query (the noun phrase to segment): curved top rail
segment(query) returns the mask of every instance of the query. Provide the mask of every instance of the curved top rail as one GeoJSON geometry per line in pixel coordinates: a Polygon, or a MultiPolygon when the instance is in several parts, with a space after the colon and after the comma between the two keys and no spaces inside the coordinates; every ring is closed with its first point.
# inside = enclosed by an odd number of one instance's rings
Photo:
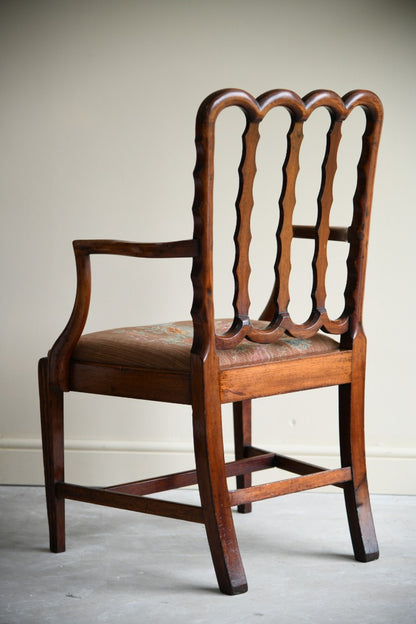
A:
{"type": "Polygon", "coordinates": [[[215,122],[219,114],[226,108],[234,106],[240,107],[248,114],[250,121],[261,121],[271,109],[280,106],[285,108],[294,115],[296,121],[306,121],[314,110],[320,107],[325,107],[340,120],[344,120],[355,107],[361,106],[366,109],[374,120],[382,121],[383,113],[382,103],[376,94],[368,90],[353,90],[341,97],[332,90],[313,90],[302,98],[293,91],[285,89],[276,89],[267,91],[256,98],[244,90],[227,88],[216,91],[206,97],[199,107],[196,124],[197,128],[202,124],[210,124],[215,122]]]}

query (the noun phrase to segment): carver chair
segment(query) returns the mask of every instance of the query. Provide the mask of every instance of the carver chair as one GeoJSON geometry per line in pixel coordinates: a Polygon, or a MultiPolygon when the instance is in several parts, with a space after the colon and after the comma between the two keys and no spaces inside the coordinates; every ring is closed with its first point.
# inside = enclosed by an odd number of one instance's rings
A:
{"type": "Polygon", "coordinates": [[[248,589],[234,528],[232,508],[249,513],[251,502],[332,484],[343,489],[355,558],[363,563],[379,557],[367,485],[364,434],[364,390],[366,343],[362,322],[364,283],[373,185],[383,109],[376,94],[358,89],[341,98],[332,91],[317,90],[302,98],[288,90],[271,90],[256,99],[242,90],[228,89],[211,94],[200,106],[196,122],[195,196],[193,206],[194,228],[193,239],[162,243],[143,243],[108,240],[80,240],[73,242],[77,269],[77,288],[72,317],[46,357],[39,361],[39,381],[44,462],[51,551],[58,552],[65,550],[64,500],[70,499],[180,519],[204,524],[220,590],[227,594],[240,594],[248,589]],[[195,470],[106,487],[86,487],[64,481],[63,397],[66,392],[90,393],[192,405],[195,470]],[[150,258],[192,257],[193,302],[190,319],[168,324],[111,329],[83,335],[90,299],[90,255],[111,254],[150,258]],[[329,470],[253,446],[251,438],[251,399],[328,386],[339,386],[340,466],[329,470]],[[272,294],[259,320],[250,318],[249,275],[250,228],[259,126],[267,114],[276,107],[285,107],[290,117],[280,199],[276,203],[276,251],[272,294]],[[239,107],[245,116],[236,211],[233,318],[215,320],[213,297],[213,221],[214,137],[217,118],[226,107],[239,107]],[[304,124],[318,107],[325,107],[331,114],[313,226],[293,225],[295,190],[304,124]],[[356,189],[350,199],[353,217],[347,227],[334,227],[329,223],[342,123],[357,106],[364,110],[366,122],[358,165],[356,189]],[[289,310],[292,238],[309,238],[315,242],[312,263],[312,311],[304,323],[293,322],[289,310]],[[343,311],[338,318],[329,318],[326,307],[327,241],[336,241],[349,247],[343,311]],[[235,461],[224,463],[221,405],[233,403],[235,439],[235,461]],[[184,504],[147,495],[196,484],[200,494],[201,505],[184,504]],[[275,466],[298,476],[265,484],[252,485],[251,473],[275,466]],[[237,476],[236,489],[229,490],[226,478],[237,476]]]}

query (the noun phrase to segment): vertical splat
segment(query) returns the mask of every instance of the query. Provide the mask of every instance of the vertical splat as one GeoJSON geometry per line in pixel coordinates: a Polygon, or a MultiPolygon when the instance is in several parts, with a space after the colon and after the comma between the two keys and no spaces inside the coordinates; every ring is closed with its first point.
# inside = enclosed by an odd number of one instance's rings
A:
{"type": "Polygon", "coordinates": [[[251,239],[251,215],[254,202],[253,197],[253,185],[256,172],[256,151],[259,139],[259,121],[252,121],[248,119],[245,131],[243,135],[243,147],[242,156],[239,168],[239,189],[236,204],[237,221],[234,239],[236,252],[233,272],[235,283],[235,290],[233,302],[235,317],[239,319],[240,323],[245,324],[245,320],[248,319],[250,303],[249,290],[249,279],[251,270],[249,259],[249,251],[251,239]]]}
{"type": "Polygon", "coordinates": [[[326,315],[326,289],[325,284],[326,272],[328,264],[327,253],[327,247],[330,231],[330,213],[333,200],[333,187],[334,179],[337,167],[337,155],[341,137],[341,121],[332,116],[331,125],[327,135],[327,139],[326,150],[322,166],[322,174],[320,191],[318,197],[318,209],[315,242],[315,250],[312,262],[313,279],[312,296],[313,305],[312,316],[326,315]]]}
{"type": "Polygon", "coordinates": [[[292,122],[287,137],[287,152],[285,161],[282,168],[283,176],[282,192],[279,200],[280,216],[277,234],[277,256],[275,266],[276,283],[275,288],[275,319],[288,316],[288,307],[290,298],[289,287],[289,279],[291,268],[291,244],[293,236],[292,219],[296,201],[296,181],[299,170],[299,157],[300,149],[303,138],[303,121],[296,121],[292,115],[292,122]]]}

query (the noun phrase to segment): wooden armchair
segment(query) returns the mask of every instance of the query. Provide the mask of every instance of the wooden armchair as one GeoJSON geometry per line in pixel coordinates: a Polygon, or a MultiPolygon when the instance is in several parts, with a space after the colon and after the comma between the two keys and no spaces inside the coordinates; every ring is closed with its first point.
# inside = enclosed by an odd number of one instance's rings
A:
{"type": "Polygon", "coordinates": [[[343,488],[355,559],[365,562],[379,557],[367,485],[364,437],[364,391],[366,340],[362,324],[364,282],[373,184],[383,109],[377,96],[367,91],[352,91],[342,98],[330,91],[314,91],[302,99],[288,90],[272,90],[255,99],[244,91],[229,89],[213,93],[200,106],[196,123],[195,197],[193,206],[194,230],[193,239],[166,243],[134,243],[111,240],[74,241],[78,282],[75,303],[70,320],[46,357],[39,361],[39,378],[44,462],[51,551],[58,552],[65,550],[64,501],[70,499],[204,523],[220,590],[227,594],[238,594],[248,590],[233,523],[232,506],[243,512],[251,511],[251,502],[331,484],[343,488]],[[75,485],[64,481],[63,396],[68,390],[192,405],[196,470],[102,488],[75,485]],[[158,326],[121,328],[82,335],[90,305],[90,254],[112,254],[151,258],[193,257],[192,280],[194,292],[192,320],[158,326]],[[251,399],[332,385],[339,386],[340,467],[329,470],[254,447],[251,441],[251,399]],[[253,203],[252,188],[256,170],[255,161],[260,122],[274,106],[286,107],[292,120],[287,135],[287,152],[283,167],[283,183],[276,218],[277,255],[274,268],[275,281],[269,302],[259,320],[250,319],[249,278],[250,219],[253,203]],[[241,107],[246,119],[239,175],[240,184],[236,203],[234,320],[215,320],[213,300],[213,192],[215,123],[220,112],[231,106],[241,107]],[[327,134],[315,226],[296,226],[292,222],[303,125],[317,107],[326,107],[332,120],[327,134]],[[347,228],[330,227],[330,212],[342,123],[355,107],[362,107],[366,117],[351,223],[347,228]],[[291,245],[293,237],[314,239],[312,311],[307,321],[297,325],[288,313],[291,245]],[[327,240],[336,240],[349,245],[344,310],[338,319],[329,318],[326,309],[327,240]],[[224,463],[221,404],[233,402],[235,435],[235,461],[224,463]],[[146,495],[197,483],[202,505],[198,506],[170,502],[146,495]],[[298,476],[266,484],[252,486],[252,472],[275,466],[298,476]],[[237,476],[237,488],[229,492],[226,478],[237,476]]]}

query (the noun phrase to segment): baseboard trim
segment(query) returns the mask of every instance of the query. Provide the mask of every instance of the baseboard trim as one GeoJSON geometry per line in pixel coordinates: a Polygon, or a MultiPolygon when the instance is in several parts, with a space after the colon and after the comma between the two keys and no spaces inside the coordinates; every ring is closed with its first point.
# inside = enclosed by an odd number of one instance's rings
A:
{"type": "MultiPolygon", "coordinates": [[[[105,485],[143,478],[154,475],[173,472],[193,468],[193,451],[191,443],[162,443],[150,441],[134,442],[124,441],[81,440],[66,440],[66,478],[72,481],[92,485],[105,485]]],[[[416,449],[399,447],[371,447],[367,448],[367,459],[370,490],[375,493],[416,495],[416,449]]],[[[0,483],[18,485],[39,485],[43,483],[42,457],[40,440],[35,438],[1,438],[0,443],[0,483]]],[[[330,468],[338,466],[338,448],[328,446],[314,447],[306,445],[293,445],[281,446],[269,444],[268,448],[278,448],[281,453],[330,468]]],[[[225,447],[227,458],[232,459],[232,447],[225,447]]]]}

